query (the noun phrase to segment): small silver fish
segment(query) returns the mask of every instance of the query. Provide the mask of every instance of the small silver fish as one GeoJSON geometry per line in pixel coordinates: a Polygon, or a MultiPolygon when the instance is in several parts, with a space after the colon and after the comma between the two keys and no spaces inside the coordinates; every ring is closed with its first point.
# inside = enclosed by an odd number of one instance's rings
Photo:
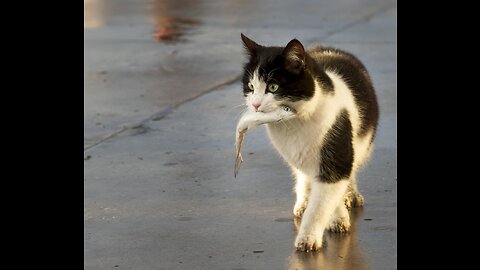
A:
{"type": "Polygon", "coordinates": [[[241,149],[246,132],[246,131],[244,132],[237,132],[236,137],[236,157],[235,166],[234,177],[236,178],[242,162],[243,162],[243,158],[241,153],[241,149]]]}
{"type": "Polygon", "coordinates": [[[274,111],[266,113],[261,112],[249,111],[242,115],[237,125],[236,134],[236,155],[234,173],[235,179],[238,174],[243,158],[241,152],[241,148],[243,144],[244,138],[248,130],[260,125],[268,123],[277,122],[284,120],[290,119],[294,117],[296,112],[288,106],[281,106],[279,110],[274,111]]]}

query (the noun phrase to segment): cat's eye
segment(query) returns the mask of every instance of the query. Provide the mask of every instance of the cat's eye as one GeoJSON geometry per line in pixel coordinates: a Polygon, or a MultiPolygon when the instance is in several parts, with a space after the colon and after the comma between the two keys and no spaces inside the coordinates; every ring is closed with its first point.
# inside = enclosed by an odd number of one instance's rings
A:
{"type": "Polygon", "coordinates": [[[274,92],[278,90],[279,86],[278,84],[272,83],[268,85],[268,89],[270,92],[274,92]]]}
{"type": "Polygon", "coordinates": [[[248,84],[249,89],[253,91],[254,89],[254,87],[252,83],[250,81],[248,84]]]}

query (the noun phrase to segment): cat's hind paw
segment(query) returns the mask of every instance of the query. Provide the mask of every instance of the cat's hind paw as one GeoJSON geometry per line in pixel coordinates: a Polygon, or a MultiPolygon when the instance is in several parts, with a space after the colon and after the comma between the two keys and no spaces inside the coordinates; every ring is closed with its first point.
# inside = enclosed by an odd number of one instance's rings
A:
{"type": "Polygon", "coordinates": [[[350,230],[351,226],[349,218],[343,217],[341,217],[336,219],[333,222],[332,221],[328,227],[328,230],[335,233],[348,233],[350,230]]]}
{"type": "Polygon", "coordinates": [[[322,246],[323,243],[321,238],[317,237],[317,235],[312,234],[309,234],[305,235],[298,235],[295,242],[295,246],[298,251],[302,251],[306,252],[319,250],[322,246]]]}
{"type": "Polygon", "coordinates": [[[293,209],[293,215],[296,217],[300,218],[303,214],[307,206],[307,202],[306,201],[301,203],[296,203],[293,209]]]}
{"type": "Polygon", "coordinates": [[[364,205],[364,198],[359,192],[355,191],[349,191],[345,194],[344,199],[344,203],[348,210],[351,210],[352,208],[361,207],[364,205]]]}

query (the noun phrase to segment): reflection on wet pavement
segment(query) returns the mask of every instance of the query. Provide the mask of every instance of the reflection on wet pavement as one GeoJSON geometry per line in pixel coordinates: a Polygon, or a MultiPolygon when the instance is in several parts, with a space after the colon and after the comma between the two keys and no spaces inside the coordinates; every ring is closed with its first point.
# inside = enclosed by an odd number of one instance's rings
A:
{"type": "Polygon", "coordinates": [[[192,18],[185,18],[174,16],[176,10],[181,10],[182,7],[188,4],[189,9],[193,10],[198,9],[199,1],[189,1],[187,4],[182,1],[171,1],[153,0],[150,7],[152,16],[152,22],[154,25],[154,30],[152,36],[157,42],[161,42],[170,43],[182,41],[188,41],[184,36],[190,33],[189,31],[192,27],[200,24],[200,21],[192,18]]]}
{"type": "Polygon", "coordinates": [[[185,35],[191,26],[199,24],[199,21],[189,19],[175,18],[167,16],[157,16],[157,21],[153,35],[152,35],[155,40],[159,42],[164,42],[169,43],[181,41],[187,41],[181,37],[185,35]]]}
{"type": "MultiPolygon", "coordinates": [[[[289,257],[288,270],[307,270],[311,269],[334,270],[348,270],[353,269],[357,270],[372,269],[367,262],[365,257],[361,252],[359,248],[357,236],[357,223],[363,211],[363,208],[355,208],[350,212],[351,222],[351,231],[347,234],[342,234],[327,232],[325,233],[324,242],[324,247],[322,250],[314,252],[305,252],[293,251],[291,256],[289,257]]],[[[301,223],[295,218],[295,237],[301,223]]]]}
{"type": "Polygon", "coordinates": [[[95,28],[103,26],[105,23],[105,15],[107,11],[106,2],[101,0],[84,0],[84,27],[87,28],[95,28]]]}

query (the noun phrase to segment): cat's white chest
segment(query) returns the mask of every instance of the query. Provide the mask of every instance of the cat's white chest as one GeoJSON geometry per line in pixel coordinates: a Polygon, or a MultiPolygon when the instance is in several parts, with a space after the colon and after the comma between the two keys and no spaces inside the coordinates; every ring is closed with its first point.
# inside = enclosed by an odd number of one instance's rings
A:
{"type": "Polygon", "coordinates": [[[312,133],[310,129],[304,126],[302,127],[294,125],[296,123],[288,123],[285,125],[282,123],[278,123],[274,124],[268,124],[267,129],[269,137],[273,145],[282,156],[290,165],[295,167],[304,171],[308,171],[315,174],[318,169],[319,156],[320,154],[318,145],[319,143],[318,132],[312,133]]]}

